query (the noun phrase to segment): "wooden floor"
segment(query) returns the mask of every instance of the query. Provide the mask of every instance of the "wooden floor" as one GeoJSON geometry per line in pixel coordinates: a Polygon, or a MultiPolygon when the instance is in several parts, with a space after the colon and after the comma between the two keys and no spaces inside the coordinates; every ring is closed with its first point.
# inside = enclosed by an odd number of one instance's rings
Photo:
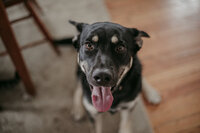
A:
{"type": "Polygon", "coordinates": [[[140,57],[144,66],[144,75],[155,88],[161,93],[163,100],[159,106],[153,106],[146,103],[148,110],[151,119],[156,133],[200,133],[200,0],[105,0],[113,22],[116,22],[129,27],[136,27],[149,33],[151,37],[150,39],[145,39],[143,47],[139,54],[140,57]]]}

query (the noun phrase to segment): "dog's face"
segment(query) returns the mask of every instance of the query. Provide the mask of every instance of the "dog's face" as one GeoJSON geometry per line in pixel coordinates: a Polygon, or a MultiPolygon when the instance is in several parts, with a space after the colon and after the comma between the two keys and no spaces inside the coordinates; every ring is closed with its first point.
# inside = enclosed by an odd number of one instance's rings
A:
{"type": "Polygon", "coordinates": [[[78,23],[73,21],[69,21],[77,28],[80,33],[77,37],[74,38],[74,44],[78,51],[78,63],[85,74],[91,90],[92,96],[92,102],[95,107],[99,112],[103,112],[107,111],[111,107],[113,100],[112,92],[116,86],[118,86],[121,81],[125,75],[130,69],[132,66],[133,58],[142,45],[142,41],[141,37],[150,37],[147,33],[138,30],[134,28],[127,28],[117,24],[106,22],[102,22],[91,24],[91,25],[83,23],[78,23]]]}

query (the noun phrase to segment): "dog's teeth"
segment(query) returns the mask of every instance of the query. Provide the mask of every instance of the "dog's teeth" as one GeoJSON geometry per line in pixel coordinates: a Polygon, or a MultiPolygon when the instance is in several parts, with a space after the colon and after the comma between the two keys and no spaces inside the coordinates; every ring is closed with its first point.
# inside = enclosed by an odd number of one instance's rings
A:
{"type": "Polygon", "coordinates": [[[113,37],[112,35],[111,42],[115,44],[118,42],[118,39],[116,35],[114,35],[113,37]]]}
{"type": "Polygon", "coordinates": [[[95,36],[92,37],[92,41],[94,42],[98,42],[99,38],[96,34],[95,36]]]}

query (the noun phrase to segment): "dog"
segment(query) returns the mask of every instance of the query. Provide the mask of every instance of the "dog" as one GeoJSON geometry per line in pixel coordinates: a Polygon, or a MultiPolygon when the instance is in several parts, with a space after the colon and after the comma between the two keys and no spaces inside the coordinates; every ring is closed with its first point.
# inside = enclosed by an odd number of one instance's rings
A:
{"type": "Polygon", "coordinates": [[[147,101],[153,104],[157,104],[161,102],[161,97],[157,91],[150,85],[147,82],[142,76],[142,67],[137,55],[137,53],[141,48],[143,44],[143,37],[149,38],[150,37],[146,32],[139,30],[135,28],[128,28],[115,23],[107,22],[99,22],[91,24],[75,22],[76,21],[68,21],[75,26],[79,33],[78,35],[73,38],[73,43],[78,53],[77,59],[78,65],[77,73],[78,81],[78,85],[74,95],[73,112],[75,120],[80,120],[84,114],[84,110],[86,110],[91,118],[95,126],[95,133],[102,133],[102,123],[101,112],[109,112],[113,113],[119,111],[120,111],[121,115],[121,120],[119,129],[119,133],[131,133],[130,116],[133,109],[137,102],[139,94],[143,91],[147,101]]]}

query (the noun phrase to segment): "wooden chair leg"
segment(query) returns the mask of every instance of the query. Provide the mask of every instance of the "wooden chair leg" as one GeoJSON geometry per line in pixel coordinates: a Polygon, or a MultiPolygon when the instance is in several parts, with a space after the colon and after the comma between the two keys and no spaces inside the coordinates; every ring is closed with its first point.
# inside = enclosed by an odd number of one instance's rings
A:
{"type": "Polygon", "coordinates": [[[25,5],[28,10],[31,14],[34,19],[35,22],[41,31],[47,39],[54,50],[59,56],[60,54],[60,52],[57,46],[54,45],[53,40],[53,39],[46,28],[43,24],[41,20],[40,20],[38,16],[34,10],[33,6],[31,2],[32,1],[27,0],[25,3],[25,5]]]}
{"type": "Polygon", "coordinates": [[[36,0],[31,0],[31,1],[34,5],[39,11],[42,15],[43,13],[43,11],[41,7],[36,0]]]}
{"type": "Polygon", "coordinates": [[[5,46],[15,66],[15,67],[25,86],[27,93],[33,96],[37,93],[36,92],[32,83],[31,79],[27,70],[21,54],[20,51],[19,47],[9,22],[5,8],[1,0],[0,1],[0,17],[1,15],[0,24],[0,35],[5,46]]]}

